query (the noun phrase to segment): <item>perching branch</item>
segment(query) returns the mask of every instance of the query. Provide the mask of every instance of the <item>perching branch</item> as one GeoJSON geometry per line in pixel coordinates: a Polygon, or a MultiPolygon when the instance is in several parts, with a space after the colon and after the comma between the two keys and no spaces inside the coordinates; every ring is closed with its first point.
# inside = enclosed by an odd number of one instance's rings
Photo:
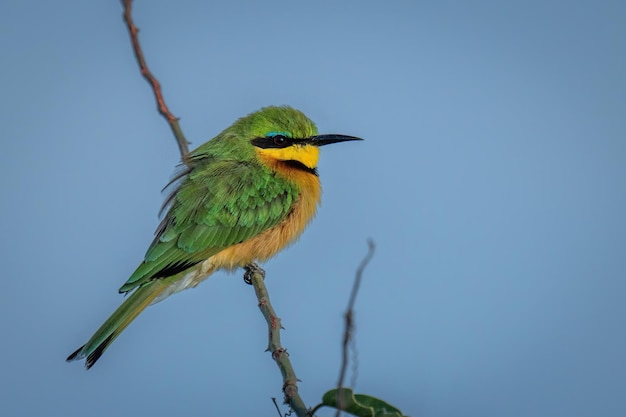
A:
{"type": "Polygon", "coordinates": [[[282,374],[283,380],[284,403],[289,405],[298,417],[305,417],[309,416],[308,411],[298,392],[297,384],[298,380],[291,364],[286,348],[282,347],[280,340],[281,320],[276,314],[270,302],[269,295],[265,286],[264,281],[265,271],[255,263],[251,263],[244,267],[245,271],[244,280],[253,286],[258,300],[258,305],[268,325],[268,331],[269,341],[267,350],[271,353],[272,357],[276,362],[282,374]]]}
{"type": "Polygon", "coordinates": [[[127,26],[130,36],[134,53],[140,69],[141,74],[148,82],[151,86],[155,96],[158,111],[166,120],[170,126],[176,139],[180,151],[182,163],[187,163],[189,155],[188,143],[179,125],[179,119],[171,113],[166,104],[162,93],[160,84],[148,67],[143,54],[138,38],[139,29],[134,24],[131,13],[132,0],[121,0],[124,7],[124,12],[123,16],[127,26]]]}
{"type": "MultiPolygon", "coordinates": [[[[370,239],[368,241],[368,252],[360,264],[357,270],[347,309],[344,315],[345,321],[345,327],[342,346],[342,360],[337,389],[340,392],[343,387],[348,361],[348,349],[351,341],[354,328],[354,306],[362,278],[363,271],[373,256],[375,248],[374,242],[370,239]]],[[[336,417],[340,416],[342,410],[345,409],[345,404],[341,404],[343,396],[339,396],[340,399],[336,414],[336,417]]]]}

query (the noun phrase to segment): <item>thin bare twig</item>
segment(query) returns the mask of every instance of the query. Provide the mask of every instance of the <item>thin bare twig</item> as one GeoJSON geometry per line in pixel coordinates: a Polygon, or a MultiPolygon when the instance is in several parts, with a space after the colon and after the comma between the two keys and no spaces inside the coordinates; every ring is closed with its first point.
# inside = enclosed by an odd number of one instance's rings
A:
{"type": "Polygon", "coordinates": [[[271,399],[273,403],[274,404],[277,411],[279,417],[283,417],[282,413],[275,397],[272,397],[271,399]]]}
{"type": "Polygon", "coordinates": [[[156,78],[149,69],[146,62],[138,39],[138,34],[139,30],[134,24],[131,13],[132,0],[121,0],[124,7],[124,20],[128,29],[130,36],[134,53],[140,69],[141,74],[148,82],[151,86],[155,96],[158,112],[165,118],[173,132],[177,142],[183,163],[187,163],[189,156],[188,142],[184,136],[179,124],[179,119],[171,113],[165,102],[160,84],[156,78]]]}
{"type": "Polygon", "coordinates": [[[353,286],[346,311],[344,315],[345,321],[345,327],[342,348],[342,360],[337,389],[338,389],[337,397],[338,401],[338,407],[336,413],[336,417],[340,417],[341,411],[346,407],[342,404],[343,400],[343,396],[341,394],[341,390],[343,387],[348,361],[348,348],[351,341],[354,328],[354,306],[362,278],[363,271],[373,256],[374,254],[375,246],[372,240],[368,238],[368,252],[360,264],[357,270],[353,286]]]}

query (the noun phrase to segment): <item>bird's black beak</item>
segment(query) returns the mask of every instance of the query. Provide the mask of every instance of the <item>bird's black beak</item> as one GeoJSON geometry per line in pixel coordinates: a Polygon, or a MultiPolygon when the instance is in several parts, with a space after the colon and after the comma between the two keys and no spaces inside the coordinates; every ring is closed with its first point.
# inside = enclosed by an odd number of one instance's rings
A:
{"type": "Polygon", "coordinates": [[[322,135],[313,136],[308,138],[308,142],[313,145],[318,146],[322,146],[335,143],[347,141],[363,140],[362,138],[351,136],[336,134],[326,134],[322,135]]]}

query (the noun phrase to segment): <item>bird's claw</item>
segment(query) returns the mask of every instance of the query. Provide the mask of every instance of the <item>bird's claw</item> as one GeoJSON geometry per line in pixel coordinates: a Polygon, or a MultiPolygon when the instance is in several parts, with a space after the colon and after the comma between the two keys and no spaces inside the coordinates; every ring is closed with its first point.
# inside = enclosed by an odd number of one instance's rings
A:
{"type": "Polygon", "coordinates": [[[245,283],[249,285],[252,285],[252,278],[253,274],[258,273],[262,276],[263,280],[265,277],[265,272],[257,263],[253,262],[244,266],[245,273],[243,278],[245,283]]]}

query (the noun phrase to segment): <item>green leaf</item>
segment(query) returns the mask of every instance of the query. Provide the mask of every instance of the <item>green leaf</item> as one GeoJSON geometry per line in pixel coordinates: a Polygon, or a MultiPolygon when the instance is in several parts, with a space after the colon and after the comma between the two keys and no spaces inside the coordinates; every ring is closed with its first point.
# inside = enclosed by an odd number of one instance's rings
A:
{"type": "Polygon", "coordinates": [[[406,417],[395,407],[380,399],[371,396],[359,394],[354,394],[352,390],[347,388],[342,388],[341,390],[335,389],[329,391],[324,394],[322,401],[323,405],[335,408],[340,408],[346,412],[359,417],[406,417]]]}

